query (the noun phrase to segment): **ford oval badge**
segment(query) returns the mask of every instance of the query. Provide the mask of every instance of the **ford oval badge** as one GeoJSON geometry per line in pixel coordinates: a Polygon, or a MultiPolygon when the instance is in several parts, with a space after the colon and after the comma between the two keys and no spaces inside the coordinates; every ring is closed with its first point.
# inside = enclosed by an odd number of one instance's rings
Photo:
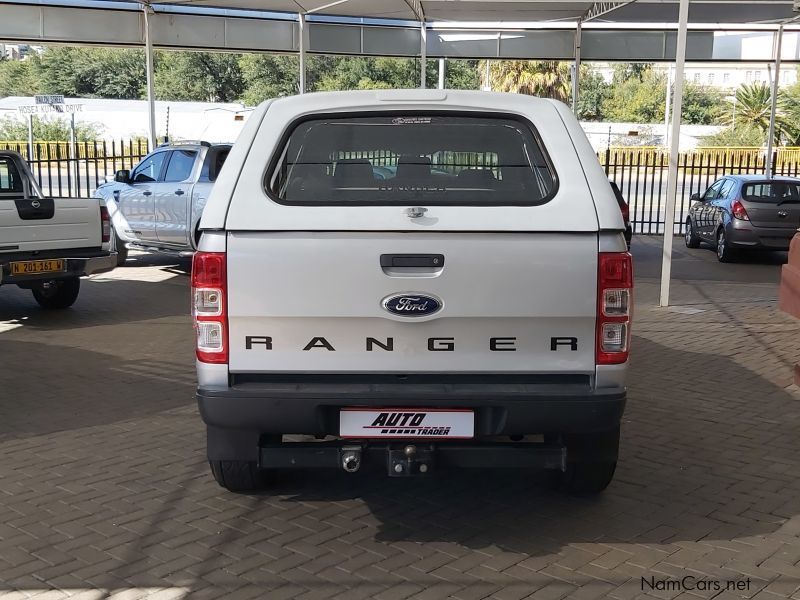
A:
{"type": "Polygon", "coordinates": [[[417,293],[395,294],[384,299],[382,303],[384,309],[393,314],[405,317],[421,317],[433,314],[440,310],[442,306],[442,302],[437,298],[430,295],[417,293]]]}

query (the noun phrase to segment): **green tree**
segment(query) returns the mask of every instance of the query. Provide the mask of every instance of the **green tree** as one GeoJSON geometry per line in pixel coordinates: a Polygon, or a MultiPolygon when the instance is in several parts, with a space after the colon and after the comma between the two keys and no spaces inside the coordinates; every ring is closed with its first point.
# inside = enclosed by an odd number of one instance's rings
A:
{"type": "MultiPolygon", "coordinates": [[[[70,137],[70,123],[68,119],[48,116],[44,117],[33,116],[33,138],[37,141],[67,141],[70,137]]],[[[28,139],[28,127],[27,120],[15,117],[7,116],[0,119],[0,140],[9,141],[20,141],[28,139]]],[[[76,140],[81,141],[91,141],[97,139],[102,132],[102,126],[96,123],[76,123],[76,140]]]]}
{"type": "Polygon", "coordinates": [[[445,87],[449,89],[466,90],[476,90],[480,89],[480,78],[478,66],[479,60],[459,59],[449,59],[445,61],[445,87]]]}
{"type": "MultiPolygon", "coordinates": [[[[727,106],[720,118],[720,122],[725,125],[737,127],[747,127],[754,126],[764,133],[768,132],[771,112],[771,91],[769,86],[762,82],[743,84],[736,90],[734,98],[727,101],[727,106]]],[[[776,121],[776,138],[780,139],[781,135],[787,131],[787,124],[782,114],[785,102],[783,97],[779,95],[777,104],[778,111],[776,121]]]]}
{"type": "Polygon", "coordinates": [[[724,95],[715,89],[689,82],[684,88],[682,108],[682,122],[688,124],[710,125],[718,123],[724,111],[724,95]]]}
{"type": "Polygon", "coordinates": [[[729,126],[716,134],[708,137],[703,140],[703,145],[708,146],[749,147],[760,147],[765,143],[766,139],[765,132],[755,125],[740,125],[735,127],[729,126]]]}
{"type": "Polygon", "coordinates": [[[518,93],[554,99],[567,102],[571,96],[570,65],[564,62],[553,61],[504,60],[491,62],[489,68],[489,82],[486,81],[485,62],[481,61],[479,68],[482,86],[489,86],[495,91],[518,93]]]}
{"type": "Polygon", "coordinates": [[[156,97],[163,100],[221,102],[233,102],[239,100],[245,89],[245,85],[240,66],[241,55],[228,53],[188,52],[158,52],[155,79],[156,97]]]}
{"type": "Polygon", "coordinates": [[[257,54],[244,54],[240,60],[240,67],[243,78],[244,88],[242,99],[245,104],[253,106],[269,98],[273,98],[296,94],[299,90],[299,61],[297,57],[292,56],[257,54]]]}
{"type": "Polygon", "coordinates": [[[76,97],[95,97],[125,99],[136,99],[144,97],[146,76],[144,53],[140,50],[104,48],[51,47],[45,50],[35,65],[35,71],[39,81],[41,92],[76,97]]]}
{"type": "Polygon", "coordinates": [[[603,105],[611,95],[612,91],[611,87],[600,74],[591,69],[588,65],[581,65],[581,75],[579,79],[579,91],[577,113],[579,119],[589,121],[602,121],[604,117],[603,109],[603,105]]]}
{"type": "MultiPolygon", "coordinates": [[[[639,73],[631,75],[625,78],[615,72],[615,80],[612,86],[612,94],[603,102],[602,112],[605,119],[610,121],[619,122],[653,123],[663,121],[666,95],[666,79],[664,74],[648,69],[639,73]]],[[[620,73],[627,73],[620,68],[620,73]]]]}
{"type": "Polygon", "coordinates": [[[36,72],[36,64],[38,61],[38,57],[32,56],[24,61],[0,60],[0,97],[15,96],[30,96],[40,92],[40,85],[39,78],[36,72]]]}

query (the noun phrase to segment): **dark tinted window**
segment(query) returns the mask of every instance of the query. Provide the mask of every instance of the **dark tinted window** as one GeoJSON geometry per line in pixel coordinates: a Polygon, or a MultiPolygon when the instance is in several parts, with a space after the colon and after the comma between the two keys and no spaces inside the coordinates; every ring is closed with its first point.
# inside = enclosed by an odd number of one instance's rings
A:
{"type": "Polygon", "coordinates": [[[216,180],[222,167],[230,152],[230,147],[223,147],[209,151],[204,162],[200,178],[201,180],[214,181],[216,180]]]}
{"type": "Polygon", "coordinates": [[[23,193],[23,183],[15,163],[10,158],[0,158],[0,193],[23,193]]]}
{"type": "Polygon", "coordinates": [[[160,175],[162,166],[167,153],[162,151],[154,154],[144,159],[135,169],[132,175],[133,181],[139,183],[156,181],[160,175]]]}
{"type": "Polygon", "coordinates": [[[197,153],[196,151],[182,150],[174,150],[171,154],[164,180],[167,182],[181,182],[186,180],[190,177],[197,153]]]}
{"type": "Polygon", "coordinates": [[[368,116],[336,117],[303,121],[295,127],[268,182],[269,191],[276,200],[290,204],[374,204],[533,205],[545,202],[555,194],[556,178],[536,135],[526,123],[510,118],[429,115],[407,116],[368,116]]]}
{"type": "Polygon", "coordinates": [[[778,202],[800,202],[800,184],[793,182],[774,181],[772,182],[748,183],[743,186],[742,191],[742,199],[751,202],[780,203],[778,202]]]}

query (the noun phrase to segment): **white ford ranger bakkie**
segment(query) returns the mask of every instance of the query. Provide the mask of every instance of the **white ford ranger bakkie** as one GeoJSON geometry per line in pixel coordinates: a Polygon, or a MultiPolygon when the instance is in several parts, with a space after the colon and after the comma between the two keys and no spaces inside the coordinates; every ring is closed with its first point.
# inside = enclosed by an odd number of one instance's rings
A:
{"type": "Polygon", "coordinates": [[[79,295],[80,277],[112,270],[116,265],[116,254],[112,249],[110,217],[107,209],[98,199],[76,198],[49,198],[44,196],[23,157],[16,152],[1,150],[0,155],[0,285],[15,285],[32,291],[35,300],[43,307],[49,309],[62,309],[71,306],[79,295]]]}
{"type": "Polygon", "coordinates": [[[335,467],[351,472],[370,461],[386,464],[390,476],[422,475],[443,467],[544,467],[562,490],[600,492],[611,481],[616,465],[629,349],[632,302],[632,266],[623,233],[625,227],[615,196],[578,122],[562,103],[518,95],[437,90],[399,90],[309,94],[265,102],[252,114],[228,158],[202,216],[202,236],[192,269],[193,314],[197,336],[198,403],[208,431],[208,456],[216,481],[233,492],[258,489],[276,468],[335,467]]]}

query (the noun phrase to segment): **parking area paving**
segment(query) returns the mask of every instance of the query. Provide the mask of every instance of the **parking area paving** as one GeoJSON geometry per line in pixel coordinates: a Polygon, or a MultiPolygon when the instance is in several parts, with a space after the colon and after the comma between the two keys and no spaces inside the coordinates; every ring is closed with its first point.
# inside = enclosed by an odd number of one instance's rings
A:
{"type": "Polygon", "coordinates": [[[85,282],[79,302],[69,311],[50,313],[38,309],[27,291],[0,287],[0,598],[258,598],[425,599],[618,598],[800,598],[800,392],[792,384],[792,367],[800,358],[800,323],[777,311],[776,298],[782,254],[755,257],[743,264],[719,265],[711,251],[676,249],[672,309],[656,307],[661,240],[642,238],[634,241],[637,280],[634,346],[620,461],[615,481],[600,498],[568,496],[548,490],[540,474],[523,471],[440,472],[423,479],[390,479],[381,473],[303,472],[282,474],[263,495],[232,495],[215,485],[204,459],[204,429],[195,407],[192,332],[188,315],[187,264],[139,254],[126,267],[85,282]]]}

